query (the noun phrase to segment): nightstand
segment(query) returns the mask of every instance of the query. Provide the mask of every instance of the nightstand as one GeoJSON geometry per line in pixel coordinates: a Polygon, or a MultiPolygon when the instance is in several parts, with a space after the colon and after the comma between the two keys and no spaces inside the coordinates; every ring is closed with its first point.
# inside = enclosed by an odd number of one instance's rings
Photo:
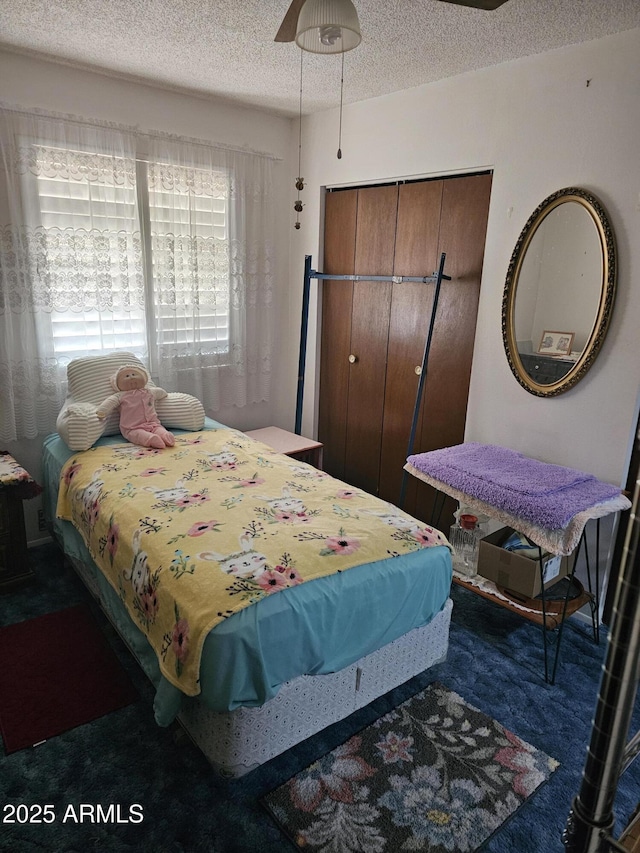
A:
{"type": "Polygon", "coordinates": [[[322,470],[322,454],[323,444],[277,427],[271,426],[246,432],[246,435],[271,447],[275,450],[296,459],[307,462],[317,468],[322,470]]]}
{"type": "Polygon", "coordinates": [[[10,455],[0,453],[0,592],[7,592],[32,579],[34,575],[29,563],[23,507],[22,501],[26,497],[33,497],[40,493],[41,489],[30,476],[10,455]]]}
{"type": "Polygon", "coordinates": [[[528,375],[536,382],[543,385],[555,383],[564,377],[574,366],[575,362],[555,357],[551,357],[538,354],[519,353],[524,368],[528,375]]]}

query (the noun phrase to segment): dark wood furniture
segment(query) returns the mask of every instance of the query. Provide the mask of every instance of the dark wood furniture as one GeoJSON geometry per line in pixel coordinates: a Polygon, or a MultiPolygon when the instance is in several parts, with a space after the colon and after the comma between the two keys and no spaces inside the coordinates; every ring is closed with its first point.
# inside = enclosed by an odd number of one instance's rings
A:
{"type": "Polygon", "coordinates": [[[22,499],[14,487],[0,485],[0,592],[7,592],[32,579],[34,574],[29,563],[22,499]]]}
{"type": "Polygon", "coordinates": [[[565,359],[537,354],[525,353],[519,353],[520,359],[526,372],[538,383],[543,384],[552,384],[563,378],[573,367],[575,362],[565,359]]]}

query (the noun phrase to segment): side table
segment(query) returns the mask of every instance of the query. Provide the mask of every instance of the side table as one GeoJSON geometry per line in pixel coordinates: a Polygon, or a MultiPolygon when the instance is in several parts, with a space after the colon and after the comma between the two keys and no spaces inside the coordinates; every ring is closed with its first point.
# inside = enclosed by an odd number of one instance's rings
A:
{"type": "Polygon", "coordinates": [[[308,463],[319,469],[322,469],[322,453],[323,447],[322,443],[307,438],[274,426],[270,426],[246,432],[246,435],[271,447],[276,451],[308,463]]]}
{"type": "Polygon", "coordinates": [[[468,443],[408,457],[405,471],[435,488],[434,517],[446,494],[473,512],[487,516],[525,535],[537,547],[541,586],[541,613],[528,610],[489,582],[480,589],[473,579],[456,578],[456,583],[542,626],[545,682],[554,684],[562,636],[566,618],[586,603],[590,606],[595,642],[599,642],[599,543],[600,519],[612,513],[629,509],[632,505],[619,488],[599,481],[592,475],[537,460],[500,446],[468,443]],[[561,612],[557,615],[548,612],[544,591],[542,549],[565,556],[573,555],[573,565],[569,577],[573,583],[579,550],[584,546],[589,590],[582,589],[576,600],[570,604],[568,587],[561,612]],[[596,520],[595,591],[591,590],[591,572],[585,532],[586,523],[596,520]],[[553,664],[549,672],[547,641],[547,630],[558,629],[553,664]]]}
{"type": "Polygon", "coordinates": [[[0,592],[7,592],[31,580],[34,575],[29,562],[28,555],[22,499],[38,496],[42,489],[9,453],[0,453],[0,592]]]}

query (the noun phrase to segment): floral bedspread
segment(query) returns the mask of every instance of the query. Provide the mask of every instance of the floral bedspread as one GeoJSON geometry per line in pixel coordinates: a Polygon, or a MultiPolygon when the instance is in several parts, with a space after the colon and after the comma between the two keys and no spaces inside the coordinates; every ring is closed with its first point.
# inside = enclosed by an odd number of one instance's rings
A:
{"type": "Polygon", "coordinates": [[[282,455],[232,429],[222,429],[177,435],[175,447],[156,450],[127,443],[94,447],[73,456],[63,468],[57,508],[58,517],[71,521],[82,536],[92,556],[154,648],[164,676],[187,695],[197,695],[200,658],[205,637],[216,624],[267,595],[359,565],[430,546],[448,544],[444,535],[383,501],[348,486],[309,465],[282,455]]]}

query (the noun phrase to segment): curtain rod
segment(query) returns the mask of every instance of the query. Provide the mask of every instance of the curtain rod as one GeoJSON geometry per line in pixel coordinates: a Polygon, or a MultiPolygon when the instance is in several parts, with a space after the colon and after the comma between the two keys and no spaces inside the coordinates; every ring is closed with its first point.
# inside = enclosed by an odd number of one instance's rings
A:
{"type": "Polygon", "coordinates": [[[98,119],[87,119],[81,116],[48,111],[41,108],[25,108],[0,101],[0,109],[12,114],[37,118],[56,120],[76,124],[81,126],[119,130],[129,133],[139,138],[156,139],[179,142],[183,142],[208,148],[219,149],[236,153],[258,156],[275,161],[282,161],[283,158],[267,152],[233,146],[228,144],[196,138],[182,136],[165,131],[149,130],[142,130],[138,127],[114,122],[102,121],[98,119]]]}

